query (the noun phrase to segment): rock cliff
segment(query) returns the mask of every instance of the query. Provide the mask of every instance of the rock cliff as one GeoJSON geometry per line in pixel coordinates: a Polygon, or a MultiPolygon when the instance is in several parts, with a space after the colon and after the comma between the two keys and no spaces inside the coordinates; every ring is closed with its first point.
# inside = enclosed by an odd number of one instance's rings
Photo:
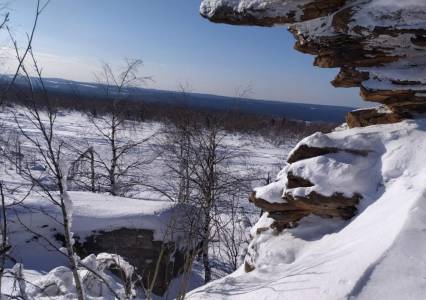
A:
{"type": "Polygon", "coordinates": [[[212,21],[241,25],[253,25],[264,26],[287,25],[296,40],[295,49],[301,52],[317,56],[313,65],[324,68],[340,68],[340,72],[332,82],[335,87],[359,87],[362,99],[385,105],[387,109],[372,109],[359,111],[349,114],[347,119],[350,127],[354,127],[397,122],[426,112],[426,0],[408,0],[404,1],[388,0],[215,0],[204,0],[201,5],[201,14],[212,21]]]}
{"type": "Polygon", "coordinates": [[[340,67],[340,72],[332,83],[335,87],[359,87],[363,99],[381,104],[380,108],[355,110],[347,115],[347,123],[328,134],[317,133],[300,141],[288,157],[287,164],[273,183],[256,189],[249,198],[252,203],[266,211],[251,231],[252,239],[242,268],[228,276],[192,292],[188,299],[398,299],[423,299],[426,292],[426,242],[425,160],[426,138],[426,123],[423,115],[426,111],[426,0],[203,0],[200,13],[214,22],[223,22],[239,25],[255,25],[264,26],[287,25],[296,38],[295,49],[316,56],[315,65],[328,68],[340,67]]]}
{"type": "Polygon", "coordinates": [[[292,163],[287,165],[272,184],[256,189],[252,201],[266,211],[251,231],[252,239],[247,250],[244,266],[232,274],[192,292],[187,299],[266,299],[370,300],[423,299],[426,291],[426,197],[426,166],[423,162],[426,156],[426,119],[415,119],[392,124],[385,124],[348,129],[340,128],[329,134],[315,134],[302,140],[290,154],[289,159],[292,163]]]}
{"type": "MultiPolygon", "coordinates": [[[[230,24],[267,26],[286,25],[296,39],[295,50],[317,56],[313,65],[325,68],[341,68],[332,84],[337,87],[359,87],[362,99],[379,103],[381,107],[370,109],[360,109],[347,114],[347,124],[349,128],[362,127],[379,124],[395,123],[426,113],[426,1],[420,0],[397,1],[392,0],[204,0],[201,5],[201,15],[215,22],[225,22],[230,24]]],[[[295,226],[303,218],[311,214],[327,217],[337,217],[348,220],[356,214],[359,202],[364,198],[361,186],[358,190],[349,188],[359,172],[371,169],[372,159],[381,150],[372,148],[368,143],[356,143],[363,146],[355,148],[347,148],[346,142],[331,142],[331,138],[314,136],[306,141],[302,141],[289,156],[288,161],[289,165],[282,171],[278,181],[271,185],[277,189],[275,196],[270,195],[271,188],[266,195],[261,188],[257,190],[250,196],[250,201],[267,212],[276,221],[271,225],[279,230],[295,226]],[[345,173],[336,176],[336,169],[325,167],[332,163],[337,166],[343,163],[350,164],[345,173]],[[344,155],[347,162],[340,161],[344,155]],[[324,185],[329,186],[328,190],[324,191],[324,185]]]]}

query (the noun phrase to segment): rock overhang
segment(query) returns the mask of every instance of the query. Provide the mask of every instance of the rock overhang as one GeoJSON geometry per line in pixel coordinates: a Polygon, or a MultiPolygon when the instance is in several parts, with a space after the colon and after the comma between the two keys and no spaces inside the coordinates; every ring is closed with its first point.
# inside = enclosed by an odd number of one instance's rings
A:
{"type": "Polygon", "coordinates": [[[314,65],[325,68],[341,68],[332,84],[337,87],[359,87],[361,96],[364,100],[375,102],[388,107],[389,116],[381,112],[379,118],[371,111],[361,117],[359,113],[351,117],[351,126],[362,126],[369,125],[369,116],[375,116],[371,124],[396,122],[426,112],[426,1],[420,0],[397,1],[393,0],[203,0],[200,9],[201,15],[214,22],[242,25],[268,26],[285,25],[296,38],[295,50],[316,56],[314,65]],[[353,122],[353,118],[361,118],[362,121],[353,122]]]}

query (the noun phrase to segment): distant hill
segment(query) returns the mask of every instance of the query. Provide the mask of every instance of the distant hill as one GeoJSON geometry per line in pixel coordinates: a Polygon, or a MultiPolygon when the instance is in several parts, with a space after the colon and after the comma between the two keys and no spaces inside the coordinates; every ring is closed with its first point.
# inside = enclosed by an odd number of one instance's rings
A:
{"type": "MultiPolygon", "coordinates": [[[[342,122],[344,121],[346,113],[353,110],[353,107],[347,107],[324,105],[298,103],[264,100],[259,100],[243,98],[235,98],[215,95],[195,93],[190,93],[184,94],[180,92],[141,88],[129,88],[127,91],[129,99],[135,101],[143,101],[149,103],[154,103],[176,105],[182,105],[197,108],[227,111],[225,110],[237,109],[243,113],[255,114],[274,117],[284,117],[290,119],[309,121],[342,122]]],[[[104,94],[101,84],[81,82],[52,78],[46,78],[44,82],[47,89],[52,91],[79,95],[87,97],[102,97],[104,94]]],[[[24,79],[19,79],[15,84],[20,85],[25,84],[24,79]]],[[[3,81],[9,80],[9,77],[4,77],[3,81]]]]}

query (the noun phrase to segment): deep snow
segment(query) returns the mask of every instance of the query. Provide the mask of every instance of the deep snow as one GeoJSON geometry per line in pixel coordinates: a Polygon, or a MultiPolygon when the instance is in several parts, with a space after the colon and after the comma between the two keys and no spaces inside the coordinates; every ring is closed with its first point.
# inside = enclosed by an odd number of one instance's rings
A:
{"type": "MultiPolygon", "coordinates": [[[[160,194],[139,186],[132,194],[136,198],[113,197],[103,193],[94,194],[89,192],[74,191],[72,186],[68,194],[73,207],[72,212],[73,219],[71,231],[81,239],[95,230],[112,230],[123,227],[151,229],[155,232],[154,239],[163,240],[170,218],[176,214],[175,204],[160,194]]],[[[53,237],[61,228],[54,218],[58,217],[58,208],[39,194],[33,191],[23,204],[8,210],[8,216],[11,220],[9,242],[13,247],[10,254],[23,264],[23,272],[29,283],[67,280],[69,274],[60,278],[56,274],[66,274],[70,271],[62,266],[68,265],[66,258],[51,247],[47,242],[26,230],[20,223],[24,224],[36,233],[48,237],[53,237]],[[40,212],[41,207],[49,216],[40,212]]],[[[239,154],[231,164],[233,169],[239,171],[245,169],[247,163],[251,168],[248,172],[257,171],[253,174],[263,179],[268,173],[273,174],[282,166],[286,155],[294,144],[294,139],[281,146],[273,145],[259,136],[244,134],[231,134],[226,137],[226,144],[239,154]]],[[[88,121],[86,116],[78,112],[59,112],[56,122],[56,133],[59,139],[63,139],[74,146],[84,150],[91,146],[101,152],[108,147],[88,121]]],[[[6,135],[17,130],[13,112],[21,125],[29,135],[35,138],[39,137],[39,133],[22,113],[24,109],[17,107],[0,110],[1,127],[6,135]]],[[[20,200],[27,190],[21,178],[6,160],[0,160],[0,178],[8,188],[21,186],[22,191],[15,194],[15,199],[20,200]]],[[[138,175],[152,183],[164,182],[164,161],[158,157],[150,164],[143,167],[138,175]]],[[[258,220],[259,211],[248,203],[245,194],[240,204],[248,219],[237,216],[241,225],[239,234],[245,235],[249,230],[248,226],[258,220]]],[[[214,279],[225,275],[223,268],[226,263],[221,243],[213,243],[211,251],[214,264],[213,271],[214,279]]],[[[154,122],[145,122],[141,124],[135,124],[136,130],[128,133],[134,137],[145,138],[161,130],[162,124],[154,122]]],[[[152,139],[132,155],[130,159],[154,157],[158,140],[152,139]]],[[[188,288],[193,289],[202,285],[202,268],[196,262],[188,288]]],[[[21,138],[22,150],[25,155],[37,155],[31,145],[21,138]]],[[[42,176],[45,169],[42,161],[36,159],[31,171],[42,176]]],[[[178,278],[171,285],[168,300],[175,293],[180,283],[178,278]]],[[[3,291],[11,290],[13,282],[5,278],[3,282],[3,291]]],[[[51,238],[56,247],[60,247],[60,242],[51,238]]],[[[14,263],[8,260],[7,268],[11,268],[14,263]]],[[[230,218],[225,213],[221,218],[230,218]]],[[[31,289],[31,284],[27,284],[27,289],[31,289]]],[[[115,282],[117,289],[119,289],[119,283],[115,282]]],[[[93,264],[93,257],[88,261],[93,264]]],[[[71,285],[63,283],[65,287],[71,285]]]]}
{"type": "MultiPolygon", "coordinates": [[[[343,178],[313,179],[324,188],[353,191],[360,189],[364,197],[361,201],[358,215],[348,222],[311,216],[303,220],[297,228],[286,230],[278,235],[270,229],[257,235],[256,229],[268,226],[271,222],[266,213],[252,230],[253,237],[247,257],[257,268],[250,273],[245,273],[243,268],[225,278],[215,281],[192,292],[187,299],[387,299],[425,299],[426,292],[426,119],[406,121],[390,125],[381,125],[337,131],[327,135],[315,135],[307,138],[299,143],[371,150],[366,160],[369,164],[363,165],[347,159],[349,155],[326,155],[321,162],[318,157],[299,162],[305,167],[305,174],[312,174],[310,170],[322,171],[323,176],[335,172],[343,178]],[[323,169],[316,169],[320,165],[323,169]]],[[[274,201],[285,188],[282,177],[269,190],[270,201],[274,201]]],[[[264,196],[268,192],[267,188],[262,191],[264,196]]]]}

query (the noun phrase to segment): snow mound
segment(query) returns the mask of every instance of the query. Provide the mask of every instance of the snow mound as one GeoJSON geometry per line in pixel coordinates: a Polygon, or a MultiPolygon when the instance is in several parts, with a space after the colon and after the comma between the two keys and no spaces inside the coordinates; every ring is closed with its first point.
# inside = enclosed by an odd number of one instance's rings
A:
{"type": "MultiPolygon", "coordinates": [[[[180,217],[179,213],[186,211],[172,202],[166,201],[142,200],[111,196],[106,194],[83,192],[67,192],[73,205],[72,224],[71,230],[80,242],[99,231],[108,232],[123,228],[153,230],[154,240],[162,241],[172,238],[178,244],[181,232],[175,231],[173,238],[168,235],[168,227],[171,221],[180,217]]],[[[60,212],[57,206],[35,193],[25,201],[23,205],[16,207],[9,217],[12,223],[10,230],[14,233],[10,235],[10,241],[14,245],[11,255],[17,258],[28,268],[46,271],[67,264],[64,256],[50,247],[49,243],[44,240],[48,237],[57,247],[61,247],[60,239],[56,238],[63,230],[58,220],[60,220],[60,212]],[[46,249],[50,251],[50,255],[46,255],[46,249]]]]}
{"type": "MultiPolygon", "coordinates": [[[[360,202],[358,215],[349,221],[336,220],[310,216],[302,220],[298,227],[285,230],[279,234],[271,229],[267,229],[272,222],[266,213],[252,230],[253,239],[249,247],[247,259],[256,268],[248,274],[242,267],[231,275],[202,287],[190,293],[188,299],[373,299],[424,299],[426,292],[426,183],[426,119],[406,121],[390,125],[381,125],[337,131],[327,135],[314,135],[300,142],[309,145],[369,150],[373,153],[365,157],[364,171],[353,176],[353,182],[341,182],[338,176],[331,181],[350,190],[362,189],[365,196],[360,202]],[[370,163],[371,175],[367,172],[370,163]]],[[[325,162],[318,162],[319,157],[303,160],[303,175],[317,175],[313,180],[320,186],[324,183],[314,166],[322,165],[333,167],[325,162]]],[[[281,181],[261,191],[265,195],[269,194],[274,200],[285,187],[278,185],[285,182],[281,175],[281,181]]],[[[359,165],[357,161],[348,160],[347,165],[359,165]]],[[[345,172],[352,172],[348,166],[345,172]]]]}
{"type": "MultiPolygon", "coordinates": [[[[115,254],[101,253],[96,256],[91,255],[80,261],[78,265],[82,266],[78,270],[79,275],[82,280],[85,292],[85,298],[90,299],[126,299],[138,294],[131,283],[133,278],[135,269],[126,261],[121,257],[115,254]],[[112,273],[110,268],[120,270],[122,279],[112,273]]],[[[22,264],[16,264],[12,270],[7,272],[2,282],[10,292],[9,295],[18,299],[77,299],[77,295],[74,281],[72,273],[69,268],[62,266],[57,267],[45,274],[38,274],[30,271],[24,270],[22,264]],[[19,290],[13,287],[19,285],[19,290]]]]}

